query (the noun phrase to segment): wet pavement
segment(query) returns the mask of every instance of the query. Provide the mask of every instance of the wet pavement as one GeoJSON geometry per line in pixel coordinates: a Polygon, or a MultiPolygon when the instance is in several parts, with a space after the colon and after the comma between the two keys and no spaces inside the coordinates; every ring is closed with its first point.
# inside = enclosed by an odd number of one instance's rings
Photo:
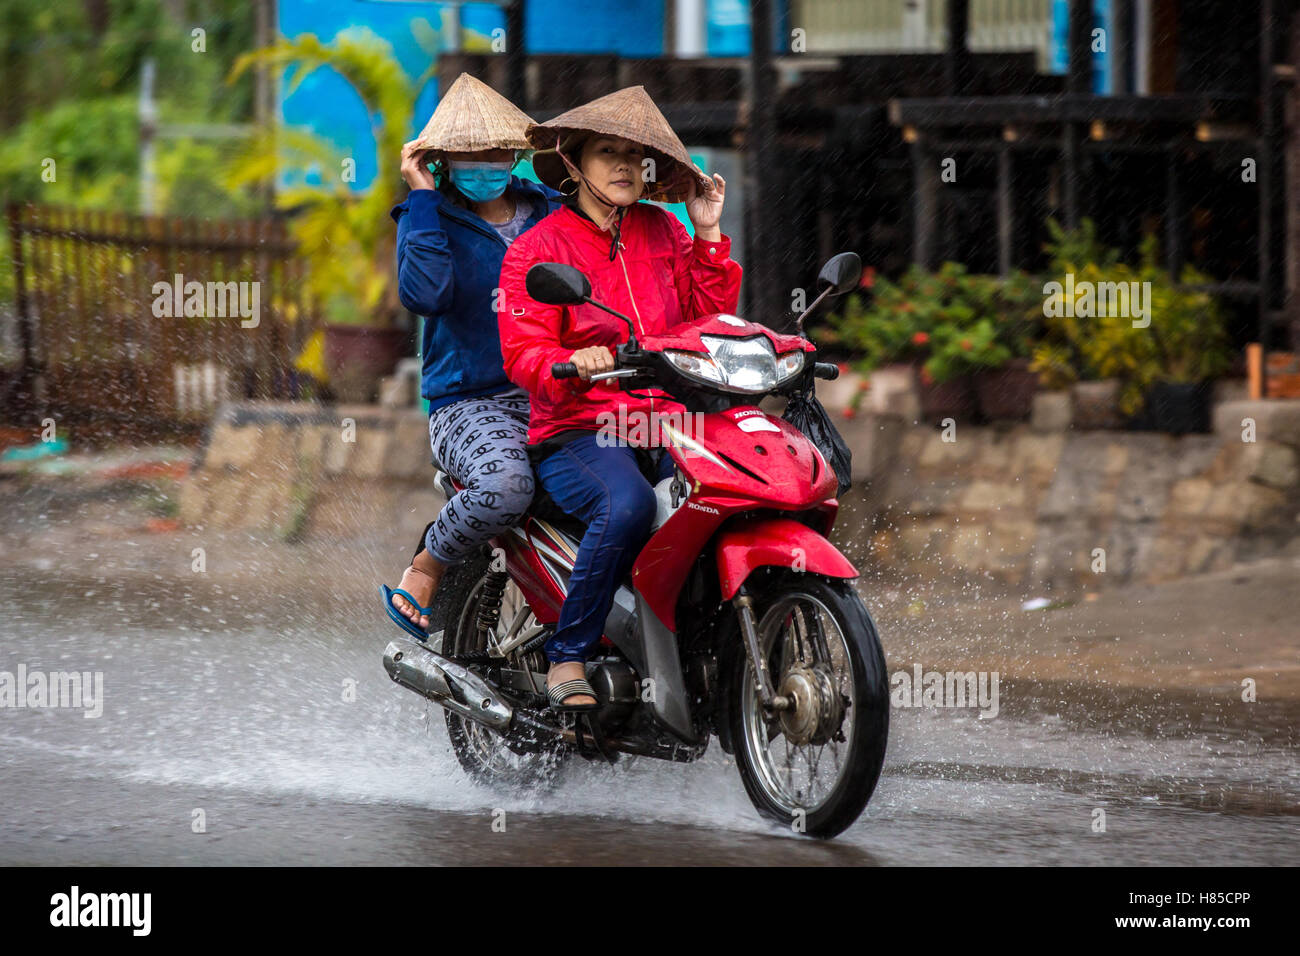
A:
{"type": "MultiPolygon", "coordinates": [[[[1029,618],[1006,600],[917,599],[875,587],[867,600],[879,620],[891,669],[1002,666],[997,715],[985,720],[974,708],[894,708],[885,773],[865,815],[836,841],[816,844],[762,822],[748,803],[733,763],[715,744],[700,762],[685,766],[626,758],[614,767],[571,762],[545,791],[497,793],[469,782],[450,751],[440,710],[387,681],[379,657],[391,633],[369,589],[407,553],[396,545],[326,552],[253,541],[207,544],[212,573],[190,573],[191,538],[184,534],[118,537],[72,556],[68,544],[84,533],[85,521],[41,532],[51,551],[23,545],[20,526],[0,554],[0,670],[103,672],[103,715],[89,720],[77,709],[0,708],[0,864],[423,864],[481,863],[700,864],[1295,864],[1300,826],[1299,698],[1284,693],[1289,662],[1202,619],[1162,653],[1142,651],[1155,640],[1145,630],[1113,636],[1108,621],[1125,619],[1122,597],[1029,618]],[[1188,648],[1217,648],[1216,640],[1236,648],[1236,658],[1179,665],[1188,648]],[[1260,700],[1242,702],[1238,675],[1260,673],[1260,700]],[[237,569],[220,565],[235,544],[244,550],[237,569]],[[1152,663],[1147,687],[1134,663],[1146,653],[1152,663]],[[1118,658],[1078,664],[1099,646],[1118,658]]],[[[1221,610],[1238,635],[1252,633],[1251,616],[1272,613],[1247,601],[1221,610]]],[[[1228,577],[1219,586],[1229,596],[1244,587],[1228,577]]]]}

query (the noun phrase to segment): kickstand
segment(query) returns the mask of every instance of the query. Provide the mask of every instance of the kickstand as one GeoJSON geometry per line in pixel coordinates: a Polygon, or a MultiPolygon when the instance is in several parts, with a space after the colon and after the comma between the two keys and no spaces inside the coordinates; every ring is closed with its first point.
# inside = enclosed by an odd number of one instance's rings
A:
{"type": "Polygon", "coordinates": [[[585,755],[587,750],[584,744],[583,723],[583,718],[581,714],[574,714],[574,728],[576,748],[580,755],[585,755]]]}
{"type": "Polygon", "coordinates": [[[590,714],[580,714],[575,725],[577,736],[581,746],[582,735],[581,726],[585,718],[596,750],[604,760],[610,764],[614,764],[617,760],[618,754],[610,748],[597,720],[590,714]]]}

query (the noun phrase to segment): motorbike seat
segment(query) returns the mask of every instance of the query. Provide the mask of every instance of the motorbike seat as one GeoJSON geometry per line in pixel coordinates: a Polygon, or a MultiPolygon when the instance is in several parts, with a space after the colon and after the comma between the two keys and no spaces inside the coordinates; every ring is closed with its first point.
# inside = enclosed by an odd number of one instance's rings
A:
{"type": "Polygon", "coordinates": [[[580,542],[587,529],[586,523],[564,511],[553,499],[539,481],[535,487],[534,497],[527,513],[531,516],[547,522],[563,533],[580,542]]]}

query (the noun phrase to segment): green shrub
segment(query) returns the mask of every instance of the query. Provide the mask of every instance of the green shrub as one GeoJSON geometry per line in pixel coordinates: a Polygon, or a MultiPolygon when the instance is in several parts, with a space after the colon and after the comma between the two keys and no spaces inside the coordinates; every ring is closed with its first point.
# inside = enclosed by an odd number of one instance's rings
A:
{"type": "Polygon", "coordinates": [[[1158,242],[1151,236],[1142,242],[1138,267],[1119,263],[1117,251],[1102,249],[1091,237],[1091,223],[1074,235],[1054,231],[1059,240],[1048,248],[1053,252],[1052,281],[1062,284],[1066,275],[1073,275],[1076,289],[1086,282],[1095,289],[1111,282],[1150,291],[1145,297],[1146,316],[1136,326],[1132,308],[1127,314],[1083,315],[1064,307],[1064,290],[1050,298],[1044,285],[1045,336],[1035,349],[1032,366],[1045,386],[1060,388],[1079,380],[1118,379],[1121,385],[1119,408],[1129,416],[1140,410],[1150,387],[1157,383],[1193,383],[1210,380],[1228,369],[1232,355],[1221,310],[1212,295],[1195,287],[1209,282],[1209,277],[1187,266],[1176,284],[1159,264],[1158,242]]]}
{"type": "Polygon", "coordinates": [[[1040,322],[1034,319],[1029,305],[1042,300],[1028,276],[1020,272],[1006,279],[969,273],[962,264],[947,262],[934,274],[913,266],[898,282],[878,278],[870,307],[861,296],[851,296],[842,313],[830,319],[834,342],[859,354],[859,367],[866,372],[892,362],[922,362],[926,378],[941,383],[979,368],[997,368],[1012,359],[1029,357],[1040,322]]]}

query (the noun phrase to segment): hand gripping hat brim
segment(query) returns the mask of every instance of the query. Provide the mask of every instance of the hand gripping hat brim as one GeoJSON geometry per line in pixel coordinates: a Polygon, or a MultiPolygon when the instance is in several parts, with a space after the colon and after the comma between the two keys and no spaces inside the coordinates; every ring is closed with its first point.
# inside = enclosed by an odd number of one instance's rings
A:
{"type": "Polygon", "coordinates": [[[441,99],[435,111],[416,141],[418,148],[438,155],[492,149],[529,149],[526,129],[534,123],[531,118],[486,84],[466,73],[461,73],[441,99]]]}
{"type": "MultiPolygon", "coordinates": [[[[538,150],[533,157],[534,170],[543,183],[558,190],[568,175],[565,165],[555,151],[557,141],[576,141],[594,134],[621,137],[642,145],[655,162],[654,179],[646,183],[645,198],[660,202],[679,202],[689,197],[692,176],[698,181],[703,191],[713,189],[713,181],[692,162],[685,147],[642,86],[634,86],[617,91],[570,110],[543,124],[529,125],[527,135],[531,146],[538,150]]],[[[579,157],[567,149],[565,154],[576,166],[579,157]]]]}

